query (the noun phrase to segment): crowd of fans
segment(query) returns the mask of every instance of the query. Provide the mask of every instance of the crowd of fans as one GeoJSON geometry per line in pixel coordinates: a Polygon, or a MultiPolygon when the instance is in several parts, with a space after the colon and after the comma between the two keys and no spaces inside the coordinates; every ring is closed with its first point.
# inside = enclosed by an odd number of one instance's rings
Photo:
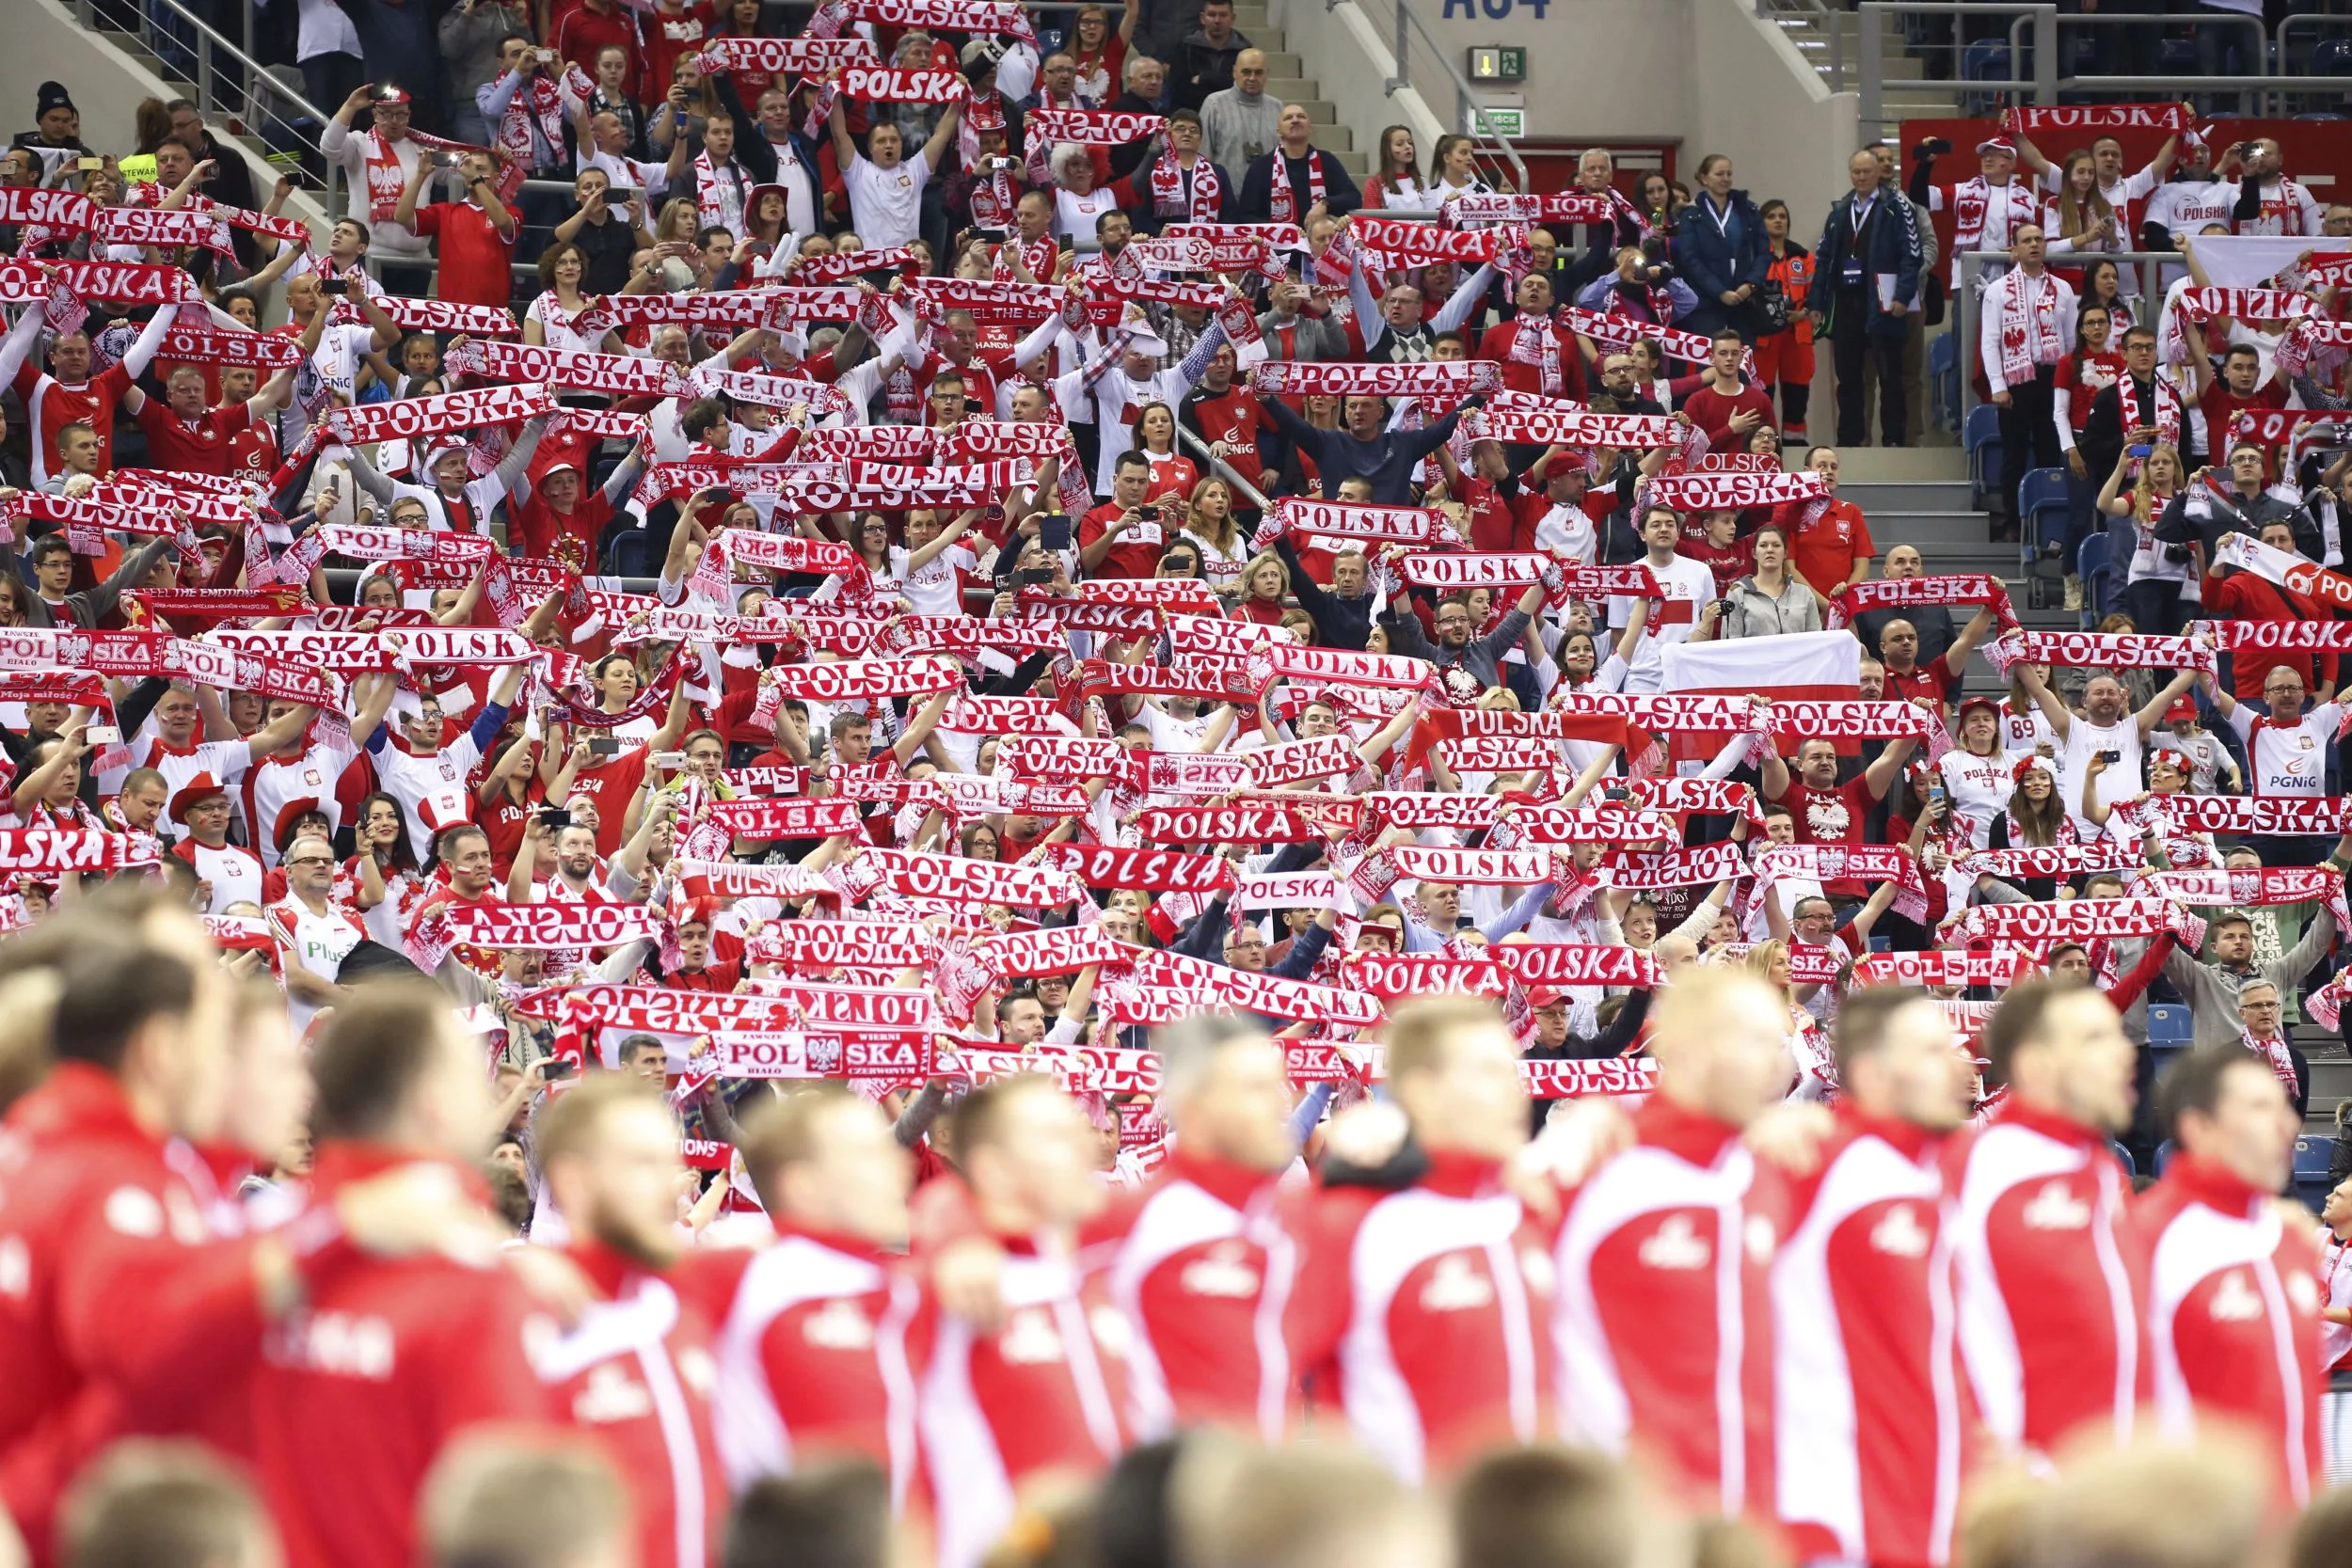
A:
{"type": "Polygon", "coordinates": [[[317,235],[181,102],[100,150],[56,82],[0,171],[0,382],[15,398],[0,492],[20,570],[0,576],[0,1493],[40,1562],[166,1561],[125,1519],[326,1564],[882,1561],[898,1528],[945,1562],[1521,1563],[1597,1533],[1624,1561],[2058,1561],[2058,1498],[2165,1493],[2163,1458],[2065,1465],[2068,1490],[2003,1491],[2004,1465],[2059,1464],[2070,1437],[2250,1423],[2260,1440],[2169,1497],[2250,1542],[2315,1497],[2324,1375],[2352,1354],[2352,1182],[2313,1221],[2276,1204],[2311,1098],[2310,1032],[2349,1029],[2337,961],[2352,824],[2338,755],[2352,584],[2342,566],[2352,210],[2312,199],[2270,140],[2230,143],[2186,106],[2115,105],[2113,124],[2171,126],[2137,172],[2092,106],[2078,151],[2024,113],[1951,181],[1948,147],[1861,150],[1821,227],[1739,189],[1727,156],[1629,184],[1597,150],[1565,191],[1493,189],[1469,140],[1384,130],[1359,185],[1217,0],[1078,9],[1060,38],[999,0],[829,0],[785,38],[756,3],[565,6],[302,7],[300,52],[349,208],[317,235]],[[1924,344],[1985,250],[1979,372],[2013,469],[2063,468],[2125,607],[2081,632],[2027,629],[1997,577],[1945,570],[1840,491],[1840,448],[1917,438],[1924,344]],[[2193,1042],[2158,1094],[2149,1003],[2185,1006],[2193,1042]],[[1836,445],[1807,443],[1817,336],[1836,366],[1836,445]],[[2217,277],[2202,237],[2280,241],[2264,275],[2217,277]],[[2179,248],[2163,301],[2098,252],[2179,248]],[[453,1446],[461,1428],[500,1419],[585,1429],[453,1446]],[[1363,1454],[1248,1447],[1306,1426],[1363,1454]]]}

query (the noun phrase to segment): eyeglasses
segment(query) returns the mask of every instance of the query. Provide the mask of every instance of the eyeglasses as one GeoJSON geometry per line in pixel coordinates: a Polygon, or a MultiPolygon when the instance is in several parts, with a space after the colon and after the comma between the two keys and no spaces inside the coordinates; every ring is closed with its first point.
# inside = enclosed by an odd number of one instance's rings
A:
{"type": "Polygon", "coordinates": [[[2282,1004],[2277,999],[2266,1001],[2240,1001],[2241,1008],[2245,1010],[2279,1010],[2282,1004]]]}
{"type": "Polygon", "coordinates": [[[331,864],[331,857],[311,855],[297,857],[287,857],[281,863],[289,867],[313,864],[331,864]]]}

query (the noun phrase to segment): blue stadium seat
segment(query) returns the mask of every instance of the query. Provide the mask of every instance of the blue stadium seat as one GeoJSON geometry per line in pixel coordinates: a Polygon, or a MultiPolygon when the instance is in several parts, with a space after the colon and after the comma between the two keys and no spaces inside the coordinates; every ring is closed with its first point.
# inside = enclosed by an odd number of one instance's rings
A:
{"type": "Polygon", "coordinates": [[[647,534],[641,530],[626,530],[615,534],[606,552],[605,570],[609,575],[628,577],[651,576],[657,569],[647,534]]]}
{"type": "Polygon", "coordinates": [[[1979,404],[1969,411],[1963,443],[1968,457],[1976,504],[1982,505],[2002,467],[2002,447],[1999,435],[1999,409],[1989,403],[1979,404]]]}
{"type": "Polygon", "coordinates": [[[2134,1178],[2138,1174],[2135,1161],[2127,1148],[2121,1142],[2110,1137],[2108,1144],[2109,1149],[2122,1168],[2127,1178],[2134,1178]]]}
{"type": "Polygon", "coordinates": [[[2083,582],[2082,627],[2087,630],[2094,627],[2105,613],[2112,590],[2112,573],[2107,559],[2109,539],[2105,532],[2094,532],[2085,537],[2077,556],[2076,570],[2083,582]]]}
{"type": "MultiPolygon", "coordinates": [[[[1966,44],[1962,54],[1960,75],[1963,81],[2006,81],[2013,78],[2011,52],[2005,42],[1982,40],[1966,44]]],[[[1991,93],[1969,93],[1963,95],[1963,113],[1973,116],[1987,113],[1999,103],[2002,94],[1998,91],[1991,93]]]]}
{"type": "Polygon", "coordinates": [[[2147,1008],[2148,1037],[2152,1047],[2173,1046],[2186,1046],[2192,1038],[2190,1009],[2184,1004],[2150,1003],[2147,1008]]]}
{"type": "Polygon", "coordinates": [[[2160,1178],[2164,1175],[2175,1151],[2175,1144],[2171,1139],[2166,1139],[2158,1145],[2154,1152],[2154,1174],[2160,1178]]]}
{"type": "Polygon", "coordinates": [[[1930,381],[1931,414],[1936,429],[1957,429],[1959,422],[1959,380],[1956,335],[1947,330],[1931,340],[1928,356],[1928,371],[1930,381]]]}
{"type": "Polygon", "coordinates": [[[2023,556],[2029,564],[2044,552],[2044,546],[2062,542],[2067,526],[2069,507],[2067,474],[2063,468],[2032,468],[2022,478],[2015,502],[2023,556]]]}
{"type": "Polygon", "coordinates": [[[2323,40],[2312,52],[2312,70],[2314,74],[2339,76],[2352,76],[2352,39],[2337,39],[2323,40]]]}
{"type": "Polygon", "coordinates": [[[2161,40],[2156,70],[2160,74],[2196,74],[2199,71],[2197,46],[2192,39],[2169,37],[2161,40]]]}
{"type": "Polygon", "coordinates": [[[2315,1211],[2323,1204],[2328,1191],[2332,1150],[2330,1139],[2318,1137],[2300,1137],[2296,1140],[2294,1158],[2294,1193],[2315,1211]]]}

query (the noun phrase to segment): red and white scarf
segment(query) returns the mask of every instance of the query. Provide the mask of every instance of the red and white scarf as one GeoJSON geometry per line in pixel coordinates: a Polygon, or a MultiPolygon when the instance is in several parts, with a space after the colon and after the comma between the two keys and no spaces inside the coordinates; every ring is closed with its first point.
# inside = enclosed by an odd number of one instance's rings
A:
{"type": "Polygon", "coordinates": [[[2035,380],[2038,366],[2056,365],[2067,352],[2059,329],[2060,284],[2045,273],[2037,277],[2020,267],[2002,276],[1992,288],[1998,295],[2001,366],[2007,382],[2022,385],[2035,380]]]}
{"type": "Polygon", "coordinates": [[[522,169],[526,174],[536,166],[531,132],[534,120],[551,157],[560,160],[564,148],[564,94],[556,81],[535,72],[522,81],[508,100],[497,131],[497,149],[508,154],[507,166],[522,169]]]}
{"type": "Polygon", "coordinates": [[[1031,152],[1049,143],[1070,143],[1092,147],[1123,146],[1164,132],[1167,122],[1164,117],[1154,114],[1105,110],[1052,108],[1041,105],[1028,110],[1024,118],[1024,139],[1031,152]]]}
{"type": "Polygon", "coordinates": [[[1858,615],[1887,609],[1909,609],[1931,606],[1980,606],[1992,608],[2001,625],[2015,626],[2017,622],[2006,585],[1999,578],[1987,574],[1947,574],[1930,577],[1873,579],[1845,587],[1832,597],[1826,622],[1828,629],[1841,629],[1858,615]]]}
{"type": "Polygon", "coordinates": [[[706,225],[722,228],[737,238],[744,236],[751,179],[742,166],[731,157],[723,167],[714,165],[707,150],[696,155],[693,162],[700,221],[706,225]]]}
{"type": "Polygon", "coordinates": [[[2248,534],[2233,531],[2221,536],[2215,547],[2215,564],[2232,566],[2249,571],[2273,583],[2334,608],[2352,609],[2352,578],[2313,564],[2299,555],[2269,546],[2248,534]]]}
{"type": "Polygon", "coordinates": [[[1293,186],[1288,155],[1278,146],[1273,150],[1270,179],[1269,215],[1277,223],[1303,222],[1307,213],[1326,202],[1327,197],[1327,179],[1322,151],[1311,148],[1304,160],[1308,168],[1309,189],[1307,201],[1302,206],[1293,186]]]}
{"type": "Polygon", "coordinates": [[[2007,247],[2020,225],[2038,224],[2042,216],[2039,194],[2025,182],[2013,180],[2002,187],[1994,187],[1980,175],[1954,185],[1952,193],[1956,232],[1953,244],[1953,254],[1979,249],[2007,247]],[[1985,245],[1987,220],[1997,205],[2006,213],[2007,222],[2000,231],[1997,245],[1985,245]]]}
{"type": "Polygon", "coordinates": [[[1149,178],[1154,213],[1157,217],[1215,221],[1221,209],[1221,184],[1215,166],[1206,156],[1197,156],[1187,171],[1170,148],[1153,165],[1149,178]],[[1185,174],[1192,176],[1190,192],[1185,191],[1185,174]]]}
{"type": "Polygon", "coordinates": [[[2021,659],[2039,665],[2108,670],[2117,668],[2180,669],[2194,668],[2211,673],[2217,667],[2213,648],[2191,638],[2068,631],[2029,631],[2012,630],[1984,647],[1988,658],[2005,680],[2010,668],[2021,659]]]}
{"type": "MultiPolygon", "coordinates": [[[[371,222],[390,223],[408,181],[397,153],[377,130],[370,129],[359,135],[364,156],[364,170],[371,222]]],[[[478,147],[411,130],[405,138],[428,151],[482,151],[478,147]]],[[[516,187],[527,170],[527,166],[511,169],[511,184],[516,187]]],[[[501,196],[511,194],[509,177],[502,172],[499,182],[501,196]]]]}
{"type": "Polygon", "coordinates": [[[19,876],[46,880],[72,872],[107,873],[159,863],[160,855],[155,839],[146,833],[117,833],[103,830],[0,829],[0,881],[12,882],[19,876]]]}
{"type": "Polygon", "coordinates": [[[2136,378],[2127,373],[2117,381],[2121,426],[2127,435],[2135,429],[2152,427],[2156,431],[2158,443],[2178,448],[2182,426],[2182,403],[2169,379],[2161,374],[2153,378],[2153,414],[2142,406],[2136,378]]]}

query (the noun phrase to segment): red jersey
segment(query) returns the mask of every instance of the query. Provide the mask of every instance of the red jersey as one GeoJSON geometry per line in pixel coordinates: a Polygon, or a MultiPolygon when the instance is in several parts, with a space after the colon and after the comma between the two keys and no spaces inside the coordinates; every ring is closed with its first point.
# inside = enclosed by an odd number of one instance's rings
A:
{"type": "Polygon", "coordinates": [[[249,404],[242,401],[212,408],[194,420],[183,420],[173,414],[163,399],[146,396],[135,418],[148,441],[149,466],[159,470],[194,472],[219,477],[230,473],[230,438],[252,424],[249,404]]]}
{"type": "Polygon", "coordinates": [[[915,1387],[905,1338],[920,1296],[911,1276],[892,1269],[889,1257],[852,1239],[781,1229],[776,1243],[757,1252],[729,1251],[699,1255],[691,1265],[701,1290],[724,1303],[718,1336],[717,1431],[728,1481],[739,1490],[766,1475],[787,1474],[827,1455],[862,1455],[889,1475],[894,1507],[902,1510],[917,1473],[915,1387]]]}
{"type": "Polygon", "coordinates": [[[1585,395],[1586,383],[1576,334],[1563,326],[1553,327],[1561,371],[1558,388],[1547,390],[1543,368],[1539,359],[1524,361],[1513,358],[1513,351],[1521,328],[1517,321],[1502,321],[1486,329],[1470,356],[1501,366],[1502,383],[1507,389],[1540,396],[1550,396],[1581,401],[1585,395]]]}
{"type": "Polygon", "coordinates": [[[1688,416],[1692,424],[1706,433],[1712,452],[1744,451],[1756,426],[1744,435],[1734,431],[1729,422],[1734,414],[1744,411],[1756,415],[1762,426],[1773,426],[1775,419],[1772,399],[1761,387],[1743,383],[1737,393],[1728,396],[1704,384],[1683,400],[1680,410],[1688,416]]]}
{"type": "Polygon", "coordinates": [[[1947,1154],[1947,1183],[1956,1196],[1951,1229],[1961,1342],[1975,1399],[1990,1434],[2008,1448],[2049,1453],[2080,1426],[2100,1425],[2125,1440],[2149,1385],[2140,1332],[2144,1275],[2137,1251],[2122,1232],[2129,1184],[2102,1134],[2010,1099],[1995,1121],[1947,1154]]]}
{"type": "Polygon", "coordinates": [[[1227,464],[1255,485],[1266,466],[1258,445],[1261,436],[1272,430],[1271,422],[1245,383],[1238,380],[1222,395],[1200,389],[1185,403],[1184,409],[1206,442],[1228,444],[1227,464]]]}
{"type": "Polygon", "coordinates": [[[510,540],[516,557],[532,560],[554,560],[575,571],[593,573],[596,568],[598,542],[614,511],[601,489],[587,487],[583,488],[570,514],[558,514],[546,499],[541,483],[535,483],[528,500],[508,499],[510,540]]]}
{"type": "Polygon", "coordinates": [[[648,748],[640,743],[609,761],[580,768],[575,773],[570,799],[585,795],[595,800],[598,816],[597,854],[609,858],[617,853],[627,840],[624,819],[628,803],[641,785],[649,759],[648,748]]]}
{"type": "Polygon", "coordinates": [[[1960,1372],[1948,1256],[1939,1241],[1944,1187],[1937,1138],[1912,1124],[1871,1118],[1841,1106],[1838,1125],[1811,1177],[1791,1181],[1790,1227],[1771,1270],[1777,1449],[1807,1458],[1777,1467],[1778,1519],[1804,1540],[1803,1556],[1869,1562],[1882,1568],[1929,1568],[1947,1561],[1967,1434],[1974,1425],[1960,1372]]]}
{"type": "Polygon", "coordinates": [[[1950,705],[1962,678],[1952,674],[1946,660],[1940,657],[1916,664],[1909,671],[1898,672],[1890,666],[1884,669],[1884,689],[1886,697],[1905,701],[1928,699],[1939,711],[1950,705]]]}
{"type": "MultiPolygon", "coordinates": [[[[1791,768],[1788,786],[1773,800],[1789,808],[1796,838],[1801,843],[1853,845],[1862,843],[1867,816],[1877,803],[1865,775],[1859,775],[1831,790],[1819,790],[1802,783],[1791,768]]],[[[1867,896],[1860,882],[1850,879],[1823,884],[1830,896],[1867,896]]]]}
{"type": "Polygon", "coordinates": [[[87,421],[93,428],[100,442],[99,474],[110,473],[113,467],[112,435],[116,409],[123,392],[135,384],[126,367],[119,362],[83,383],[70,387],[30,362],[19,368],[13,385],[30,424],[30,466],[34,486],[41,486],[62,470],[58,435],[70,422],[87,421]]]}
{"type": "Polygon", "coordinates": [[[246,1243],[212,1241],[201,1196],[167,1157],[167,1146],[136,1123],[118,1080],[92,1065],[67,1060],[11,1109],[0,1138],[0,1497],[40,1560],[48,1560],[48,1522],[64,1486],[96,1449],[120,1435],[189,1430],[249,1361],[263,1330],[246,1243]]]}
{"type": "Polygon", "coordinates": [[[1549,1373],[1537,1337],[1550,1308],[1542,1243],[1518,1200],[1501,1186],[1497,1163],[1438,1152],[1422,1180],[1406,1189],[1320,1188],[1295,1223],[1301,1255],[1286,1323],[1295,1371],[1343,1415],[1354,1437],[1408,1482],[1452,1472],[1498,1441],[1531,1441],[1542,1431],[1549,1373]]]}
{"type": "Polygon", "coordinates": [[[2199,399],[2199,406],[2206,418],[2208,458],[2217,471],[2225,469],[2227,452],[2234,438],[2230,434],[2230,424],[2240,411],[2283,409],[2287,404],[2287,388],[2275,377],[2259,386],[2251,395],[2242,397],[2231,390],[2226,382],[2217,375],[2199,399]]]}
{"type": "MultiPolygon", "coordinates": [[[[674,12],[656,4],[640,12],[645,66],[642,101],[649,103],[667,97],[677,59],[685,55],[699,55],[717,18],[717,8],[707,0],[688,0],[674,12]]],[[[756,91],[750,103],[756,104],[756,91]]]]}
{"type": "Polygon", "coordinates": [[[438,262],[434,296],[444,301],[506,309],[512,304],[514,240],[501,236],[483,208],[469,203],[434,203],[416,210],[416,232],[422,237],[437,237],[438,262]]]}
{"type": "Polygon", "coordinates": [[[265,419],[248,424],[230,435],[227,440],[223,469],[224,475],[264,480],[278,467],[279,450],[274,420],[265,419]]]}
{"type": "Polygon", "coordinates": [[[2126,369],[2120,354],[2105,353],[2081,356],[2078,367],[2076,356],[2070,354],[2058,362],[2053,388],[2069,391],[2068,417],[2070,428],[2078,435],[2086,428],[2090,408],[2100,391],[2117,384],[2126,369]]]}
{"type": "Polygon", "coordinates": [[[599,14],[582,3],[558,8],[548,41],[567,63],[578,66],[594,79],[596,55],[607,46],[620,47],[628,61],[623,81],[623,95],[634,102],[647,101],[639,89],[643,62],[636,24],[630,13],[616,3],[599,14]]]}
{"type": "Polygon", "coordinates": [[[588,1307],[578,1324],[538,1352],[536,1368],[551,1393],[559,1418],[597,1437],[629,1491],[640,1535],[638,1560],[645,1568],[702,1568],[712,1560],[710,1544],[725,1517],[727,1498],[713,1436],[711,1404],[715,1377],[710,1330],[698,1304],[684,1300],[669,1283],[591,1243],[569,1253],[605,1295],[588,1307]]]}
{"type": "Polygon", "coordinates": [[[1246,1430],[1254,1425],[1269,1442],[1281,1438],[1291,1377],[1281,1338],[1281,1309],[1293,1288],[1297,1250],[1273,1212],[1275,1177],[1184,1151],[1179,1145],[1147,1188],[1122,1192],[1089,1231],[1088,1261],[1140,1337],[1130,1364],[1131,1424],[1141,1441],[1168,1434],[1177,1428],[1214,1423],[1246,1430]]]}
{"type": "MultiPolygon", "coordinates": [[[[259,1475],[284,1540],[288,1568],[409,1568],[418,1559],[416,1498],[429,1466],[449,1440],[476,1422],[552,1420],[558,1413],[534,1367],[533,1354],[559,1338],[553,1322],[534,1312],[520,1285],[502,1266],[469,1267],[430,1253],[404,1260],[353,1259],[312,1289],[307,1309],[266,1340],[251,1390],[259,1475]]],[[[320,1147],[311,1181],[311,1202],[328,1203],[342,1187],[412,1160],[408,1155],[363,1145],[330,1142],[320,1147]]]]}
{"type": "MultiPolygon", "coordinates": [[[[1098,578],[1148,578],[1154,575],[1164,542],[1172,538],[1182,525],[1180,511],[1173,516],[1165,516],[1161,524],[1140,523],[1120,533],[1098,565],[1087,574],[1098,578]]],[[[1121,515],[1123,509],[1115,503],[1104,503],[1085,514],[1078,523],[1074,542],[1081,550],[1104,535],[1108,526],[1121,515]]]]}
{"type": "Polygon", "coordinates": [[[1565,1433],[1619,1454],[1632,1449],[1651,1455],[1694,1507],[1730,1516],[1766,1509],[1773,1497],[1772,1326],[1767,1285],[1779,1224],[1775,1177],[1759,1171],[1733,1128],[1654,1095],[1634,1115],[1636,1144],[1606,1164],[1571,1194],[1555,1245],[1559,1307],[1551,1321],[1565,1433]]]}
{"type": "Polygon", "coordinates": [[[2281,1500],[2303,1509],[2322,1484],[2319,1405],[2328,1381],[2322,1346],[2317,1253],[2304,1227],[2282,1224],[2275,1196],[2249,1186],[2217,1165],[2184,1152],[2173,1158],[2158,1183],[2134,1200],[2128,1223],[2148,1259],[2147,1341],[2156,1417],[2171,1438],[2190,1437],[2203,1416],[2233,1420],[2269,1454],[2281,1500]]]}
{"type": "Polygon", "coordinates": [[[1685,536],[1677,542],[1676,553],[1705,564],[1713,576],[1717,598],[1726,595],[1731,586],[1752,569],[1752,544],[1746,540],[1736,540],[1728,546],[1716,546],[1700,538],[1692,538],[1686,530],[1685,536]]]}
{"type": "Polygon", "coordinates": [[[1005,1321],[993,1333],[984,1333],[942,1309],[927,1285],[910,1338],[912,1363],[923,1368],[918,1383],[920,1443],[936,1512],[937,1560],[943,1568],[971,1568],[1011,1523],[1022,1488],[1029,1479],[1048,1470],[1082,1477],[1102,1473],[1125,1448],[1128,1437],[1120,1418],[1130,1329],[1114,1308],[1086,1289],[1073,1261],[1015,1249],[1004,1260],[1001,1278],[1005,1321]]]}

